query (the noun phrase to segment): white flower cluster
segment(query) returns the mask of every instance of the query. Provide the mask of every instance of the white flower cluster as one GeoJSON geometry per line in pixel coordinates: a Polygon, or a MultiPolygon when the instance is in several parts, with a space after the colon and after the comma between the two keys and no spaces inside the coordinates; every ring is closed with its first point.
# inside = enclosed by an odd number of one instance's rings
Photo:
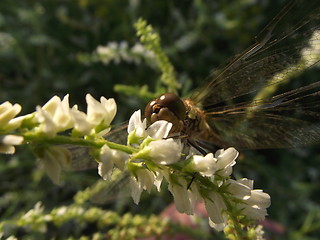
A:
{"type": "Polygon", "coordinates": [[[138,64],[144,59],[147,60],[148,64],[155,65],[155,57],[153,53],[152,52],[145,49],[144,46],[139,43],[136,43],[133,47],[129,48],[128,43],[124,41],[119,43],[115,42],[110,42],[105,46],[98,46],[96,50],[96,53],[100,61],[104,63],[104,64],[108,64],[112,61],[116,63],[117,64],[123,61],[131,63],[132,62],[138,64]]]}
{"type": "Polygon", "coordinates": [[[217,230],[221,230],[226,226],[228,218],[228,214],[239,212],[250,219],[263,219],[267,214],[266,209],[270,204],[270,196],[260,190],[253,190],[253,180],[243,179],[235,181],[230,178],[238,153],[234,148],[223,149],[218,151],[214,154],[210,153],[205,156],[195,154],[195,151],[191,149],[188,157],[183,157],[182,151],[184,147],[179,139],[167,138],[173,124],[165,121],[158,121],[147,128],[145,118],[142,122],[140,111],[136,111],[130,119],[128,129],[128,145],[135,147],[136,151],[131,155],[122,153],[117,150],[113,150],[107,147],[103,147],[100,152],[99,174],[106,180],[110,177],[114,166],[122,170],[127,166],[127,170],[131,173],[130,185],[132,198],[137,205],[139,203],[141,194],[144,189],[150,192],[154,185],[160,192],[160,186],[163,179],[167,181],[169,185],[169,190],[173,195],[176,207],[179,212],[185,213],[190,215],[194,213],[194,209],[195,203],[204,201],[209,217],[209,224],[217,230]],[[236,209],[229,209],[233,207],[236,209]]]}
{"type": "MultiPolygon", "coordinates": [[[[59,97],[55,96],[48,101],[43,107],[38,106],[36,109],[35,118],[37,121],[38,125],[35,129],[35,132],[48,137],[54,137],[57,133],[72,129],[72,134],[78,137],[81,136],[95,138],[100,138],[108,132],[110,131],[110,124],[114,117],[117,109],[114,99],[107,99],[103,97],[100,98],[100,102],[96,100],[89,94],[86,95],[87,109],[87,113],[78,110],[78,106],[74,105],[71,109],[69,106],[69,99],[67,94],[62,101],[59,97]]],[[[71,152],[63,146],[51,146],[44,148],[39,148],[36,152],[41,161],[40,163],[50,178],[55,183],[59,185],[61,172],[62,169],[69,169],[71,162],[71,152]]]]}
{"type": "Polygon", "coordinates": [[[149,170],[153,168],[152,166],[171,164],[180,160],[182,148],[181,142],[173,139],[162,139],[167,137],[173,124],[165,121],[158,121],[147,128],[145,119],[141,122],[141,115],[140,111],[136,111],[131,117],[129,121],[128,132],[128,144],[137,147],[137,152],[129,155],[117,150],[110,149],[106,144],[100,151],[99,165],[98,172],[105,179],[109,179],[111,175],[114,166],[122,170],[127,166],[128,169],[132,174],[130,183],[132,196],[136,204],[138,204],[143,190],[151,191],[153,184],[157,186],[159,190],[163,175],[160,174],[160,168],[156,175],[149,170]],[[164,153],[163,148],[167,149],[164,153]],[[140,161],[144,159],[146,161],[140,161]]]}
{"type": "Polygon", "coordinates": [[[15,145],[19,145],[22,144],[24,140],[23,137],[10,134],[6,134],[9,132],[19,127],[21,123],[22,119],[15,118],[15,116],[19,114],[21,110],[21,106],[19,104],[15,104],[13,105],[9,102],[5,102],[0,105],[0,134],[3,136],[0,136],[0,153],[11,154],[15,153],[15,145]]]}
{"type": "Polygon", "coordinates": [[[59,132],[71,129],[81,135],[87,135],[104,136],[110,129],[110,124],[114,117],[117,109],[114,99],[107,99],[101,96],[100,102],[96,100],[89,94],[86,95],[87,109],[87,113],[78,110],[77,104],[70,108],[69,103],[69,97],[67,94],[62,101],[59,97],[55,96],[48,101],[43,107],[38,106],[35,116],[39,125],[36,130],[41,133],[51,137],[56,135],[59,132]]]}
{"type": "Polygon", "coordinates": [[[61,178],[61,171],[63,170],[67,170],[70,168],[71,160],[71,156],[72,158],[70,151],[66,148],[62,146],[49,146],[47,147],[38,149],[36,152],[38,157],[40,161],[40,165],[51,180],[56,184],[60,184],[61,178]]]}
{"type": "MultiPolygon", "coordinates": [[[[267,214],[266,208],[270,206],[270,196],[261,190],[253,189],[253,181],[245,178],[236,180],[230,178],[238,153],[235,148],[222,149],[213,154],[199,155],[195,149],[191,147],[187,153],[188,148],[179,139],[167,138],[173,125],[166,121],[158,121],[147,127],[146,119],[141,120],[141,112],[137,111],[131,116],[128,127],[128,135],[127,146],[112,143],[102,138],[110,129],[110,124],[116,113],[116,105],[114,100],[101,97],[100,101],[96,100],[88,93],[86,97],[87,105],[87,113],[79,111],[77,105],[70,107],[67,94],[62,100],[56,96],[51,99],[42,107],[38,106],[34,113],[16,118],[21,110],[21,106],[17,104],[13,105],[7,101],[0,105],[0,153],[13,153],[16,145],[22,144],[24,140],[29,141],[33,139],[40,143],[45,142],[54,138],[82,142],[91,141],[91,145],[85,146],[96,146],[91,150],[92,155],[99,162],[98,173],[105,180],[109,180],[115,167],[123,171],[129,171],[130,177],[131,196],[137,205],[143,190],[151,191],[154,185],[159,192],[163,180],[167,180],[169,190],[172,194],[178,211],[187,214],[194,214],[195,202],[204,202],[209,216],[209,225],[220,231],[226,226],[228,217],[237,214],[252,219],[262,220],[267,214]],[[71,136],[57,136],[57,134],[67,130],[71,132],[71,136]],[[17,131],[16,135],[12,134],[12,130],[17,131]],[[94,145],[97,141],[100,144],[94,145]]],[[[49,177],[56,183],[60,183],[60,174],[62,169],[67,169],[71,166],[72,156],[68,149],[62,145],[39,144],[34,149],[49,177]]]]}
{"type": "MultiPolygon", "coordinates": [[[[110,131],[110,124],[116,113],[117,108],[114,99],[107,99],[101,96],[100,102],[96,100],[89,94],[86,95],[87,109],[86,113],[79,110],[77,105],[69,107],[69,97],[67,94],[62,100],[56,96],[52,97],[43,107],[37,105],[36,112],[24,116],[16,117],[21,110],[21,106],[18,104],[13,105],[9,102],[5,102],[0,105],[0,153],[14,154],[15,150],[14,146],[22,144],[27,135],[31,135],[41,142],[41,138],[48,139],[55,137],[59,133],[67,130],[71,130],[71,137],[86,139],[86,138],[95,139],[100,138],[110,131]],[[21,136],[19,127],[24,129],[22,131],[25,135],[21,136]],[[16,135],[13,135],[11,132],[16,130],[16,135]]],[[[33,150],[41,160],[41,163],[48,175],[54,183],[59,183],[61,170],[69,168],[71,161],[71,153],[63,146],[44,146],[40,145],[33,150]]]]}

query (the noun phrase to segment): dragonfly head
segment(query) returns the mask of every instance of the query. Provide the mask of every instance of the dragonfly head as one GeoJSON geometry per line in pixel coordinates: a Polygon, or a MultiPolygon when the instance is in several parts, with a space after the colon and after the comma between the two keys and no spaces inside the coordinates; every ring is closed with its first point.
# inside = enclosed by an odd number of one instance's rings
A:
{"type": "Polygon", "coordinates": [[[172,123],[173,125],[171,132],[176,132],[181,130],[181,126],[186,117],[186,108],[183,102],[176,94],[170,93],[165,93],[160,96],[154,100],[150,101],[147,105],[145,109],[145,116],[147,120],[148,125],[149,125],[159,120],[165,120],[172,123]]]}

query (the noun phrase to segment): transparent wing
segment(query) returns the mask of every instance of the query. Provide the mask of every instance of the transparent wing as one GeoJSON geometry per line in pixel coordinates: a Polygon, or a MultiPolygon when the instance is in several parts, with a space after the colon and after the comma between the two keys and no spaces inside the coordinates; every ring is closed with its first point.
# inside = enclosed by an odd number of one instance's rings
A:
{"type": "MultiPolygon", "coordinates": [[[[109,203],[114,202],[117,208],[120,207],[128,201],[130,194],[130,189],[128,189],[129,174],[125,171],[123,172],[114,170],[111,180],[106,181],[102,179],[97,180],[97,182],[83,191],[78,193],[81,195],[81,201],[89,200],[91,202],[97,204],[105,204],[109,203]]],[[[76,171],[82,171],[90,169],[97,169],[98,165],[97,161],[90,155],[91,148],[72,145],[63,145],[71,152],[72,156],[71,167],[67,170],[76,171]]],[[[127,122],[121,124],[116,127],[105,136],[107,140],[121,144],[126,144],[127,134],[127,122]]]]}
{"type": "Polygon", "coordinates": [[[273,20],[257,38],[261,40],[243,53],[217,74],[205,89],[199,91],[192,96],[192,100],[202,106],[206,114],[206,119],[213,131],[209,139],[197,139],[201,143],[209,142],[223,147],[232,146],[239,148],[248,148],[252,149],[263,148],[296,147],[320,142],[319,114],[320,110],[320,82],[318,78],[308,81],[305,74],[302,79],[296,76],[308,70],[315,70],[319,77],[320,43],[320,1],[293,1],[277,16],[273,20]],[[297,81],[290,82],[294,89],[281,93],[282,84],[292,79],[297,81]]]}
{"type": "Polygon", "coordinates": [[[316,57],[315,51],[309,49],[320,49],[320,42],[319,25],[320,15],[320,1],[311,0],[313,1],[294,1],[287,5],[257,37],[257,43],[246,50],[225,67],[215,73],[210,83],[193,94],[191,98],[194,102],[202,105],[206,109],[210,109],[213,105],[226,103],[231,104],[235,104],[244,99],[250,99],[260,90],[269,85],[272,85],[287,81],[291,76],[307,69],[315,65],[319,60],[319,53],[316,57]]]}
{"type": "MultiPolygon", "coordinates": [[[[98,165],[96,161],[91,157],[90,152],[91,149],[87,147],[76,146],[72,145],[65,145],[65,146],[71,153],[72,157],[70,170],[75,171],[81,171],[89,169],[97,168],[98,165]]],[[[121,144],[126,144],[127,132],[127,122],[120,125],[119,125],[109,132],[105,137],[107,140],[121,144]]]]}
{"type": "Polygon", "coordinates": [[[319,82],[288,92],[274,96],[271,101],[257,101],[253,104],[247,103],[238,104],[237,107],[215,107],[212,112],[207,112],[206,119],[210,126],[214,130],[210,140],[206,139],[205,141],[215,142],[214,143],[223,147],[234,146],[240,149],[247,148],[253,149],[270,148],[297,147],[306,145],[315,144],[320,142],[320,90],[320,81],[319,82]],[[313,89],[319,89],[315,93],[313,89]]]}
{"type": "Polygon", "coordinates": [[[96,162],[94,158],[92,158],[90,154],[90,150],[88,147],[84,147],[72,145],[64,145],[71,153],[72,158],[71,159],[71,165],[69,169],[67,170],[76,171],[81,171],[89,169],[93,169],[98,167],[98,163],[96,162]]]}
{"type": "Polygon", "coordinates": [[[89,198],[90,201],[97,204],[104,204],[109,202],[113,202],[114,200],[121,201],[125,201],[129,200],[127,199],[130,195],[130,189],[128,184],[130,180],[129,178],[130,176],[128,172],[127,171],[123,172],[117,171],[118,172],[113,172],[111,179],[107,181],[101,179],[94,184],[94,185],[90,187],[86,190],[88,194],[89,198]]]}

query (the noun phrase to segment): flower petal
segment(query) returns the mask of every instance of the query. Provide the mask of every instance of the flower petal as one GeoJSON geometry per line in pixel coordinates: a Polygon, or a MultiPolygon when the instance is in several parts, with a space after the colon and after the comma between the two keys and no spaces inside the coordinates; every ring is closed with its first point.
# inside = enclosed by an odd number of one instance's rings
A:
{"type": "Polygon", "coordinates": [[[210,153],[205,156],[199,155],[194,155],[192,159],[192,162],[193,170],[200,173],[201,175],[206,176],[211,176],[215,173],[216,169],[216,159],[214,158],[212,153],[210,153]]]}
{"type": "Polygon", "coordinates": [[[241,182],[233,180],[234,179],[228,179],[226,182],[227,187],[227,191],[235,197],[239,199],[246,199],[250,198],[251,194],[251,189],[246,185],[241,183],[241,182]]]}
{"type": "Polygon", "coordinates": [[[138,205],[140,200],[141,192],[142,194],[143,189],[137,180],[134,176],[131,176],[130,179],[130,183],[131,195],[133,199],[134,203],[138,205]]]}
{"type": "Polygon", "coordinates": [[[166,165],[174,163],[180,160],[181,156],[182,146],[182,142],[181,144],[180,140],[175,140],[171,138],[167,139],[164,139],[153,141],[149,143],[148,148],[150,148],[150,156],[154,162],[155,162],[162,165],[166,165]]]}
{"type": "Polygon", "coordinates": [[[192,197],[192,193],[188,188],[187,186],[188,184],[186,180],[182,178],[176,178],[175,181],[169,181],[169,191],[172,193],[176,207],[179,212],[189,214],[187,215],[191,215],[195,212],[194,211],[195,198],[192,197]]]}
{"type": "Polygon", "coordinates": [[[100,124],[104,127],[108,127],[113,119],[116,113],[117,108],[114,99],[107,99],[103,97],[100,98],[100,102],[95,99],[89,94],[86,95],[87,107],[87,121],[91,123],[96,126],[100,124]]]}
{"type": "Polygon", "coordinates": [[[215,224],[219,231],[220,229],[221,231],[220,227],[221,227],[227,223],[227,216],[224,212],[227,208],[222,198],[218,193],[214,192],[210,192],[208,196],[208,198],[204,198],[205,206],[207,210],[210,220],[215,224]]]}
{"type": "Polygon", "coordinates": [[[40,157],[41,163],[45,171],[52,181],[56,184],[60,184],[60,180],[61,170],[64,169],[69,169],[71,162],[71,154],[66,148],[59,146],[52,146],[48,148],[47,148],[42,152],[40,157]]]}
{"type": "Polygon", "coordinates": [[[112,149],[111,149],[106,145],[105,145],[101,148],[100,153],[99,159],[98,174],[105,180],[109,180],[111,176],[114,164],[114,162],[112,156],[112,149]]]}
{"type": "Polygon", "coordinates": [[[0,128],[4,127],[6,124],[20,112],[22,108],[21,107],[19,104],[15,104],[13,105],[9,102],[5,102],[0,105],[0,128]]]}
{"type": "Polygon", "coordinates": [[[37,120],[40,124],[38,128],[38,131],[45,133],[47,135],[52,137],[55,136],[58,130],[56,125],[55,124],[52,119],[52,116],[49,114],[39,106],[37,106],[36,111],[36,115],[35,115],[37,120]]]}
{"type": "Polygon", "coordinates": [[[235,148],[230,147],[222,152],[222,151],[219,152],[216,157],[217,159],[217,167],[218,169],[222,169],[229,165],[233,163],[236,158],[238,157],[239,153],[235,148]]]}
{"type": "Polygon", "coordinates": [[[162,120],[158,120],[160,121],[157,121],[148,127],[147,131],[148,135],[154,139],[159,139],[166,138],[168,135],[172,127],[172,123],[162,120]]]}
{"type": "Polygon", "coordinates": [[[107,99],[105,97],[101,97],[100,100],[101,104],[104,108],[106,111],[105,117],[104,120],[104,124],[106,125],[110,125],[110,124],[115,116],[115,115],[117,111],[117,106],[115,100],[113,98],[107,99]]]}
{"type": "Polygon", "coordinates": [[[23,143],[24,139],[22,136],[12,135],[4,135],[6,136],[1,136],[0,139],[0,144],[7,145],[21,145],[23,143]]]}
{"type": "Polygon", "coordinates": [[[137,110],[139,111],[135,111],[131,116],[129,120],[128,128],[127,129],[128,133],[130,133],[134,131],[137,127],[141,127],[143,125],[141,119],[141,110],[137,110]]]}

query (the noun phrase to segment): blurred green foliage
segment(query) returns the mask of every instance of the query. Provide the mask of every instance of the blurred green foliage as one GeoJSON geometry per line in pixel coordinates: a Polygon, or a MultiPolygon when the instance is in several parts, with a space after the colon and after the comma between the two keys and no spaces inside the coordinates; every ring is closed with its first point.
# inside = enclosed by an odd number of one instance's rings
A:
{"type": "MultiPolygon", "coordinates": [[[[86,92],[96,97],[104,96],[116,98],[119,111],[117,122],[127,120],[134,110],[143,107],[159,87],[160,72],[154,65],[153,59],[148,54],[132,55],[133,48],[139,41],[133,24],[141,17],[151,24],[161,39],[161,45],[175,69],[175,76],[181,85],[180,94],[186,96],[213,71],[232,56],[249,46],[262,28],[279,10],[284,5],[284,0],[270,1],[246,0],[234,1],[184,0],[180,1],[112,0],[37,0],[18,1],[0,0],[0,102],[7,100],[13,103],[20,103],[23,107],[23,114],[34,111],[36,105],[41,105],[54,95],[63,96],[69,92],[72,104],[79,104],[83,109],[86,92]],[[117,54],[121,49],[116,47],[115,53],[107,63],[95,58],[98,46],[111,46],[125,46],[125,55],[117,54]],[[134,86],[131,96],[119,93],[124,85],[134,86]],[[114,91],[114,85],[118,85],[118,92],[114,91]],[[136,97],[139,91],[142,98],[136,97]],[[129,54],[130,58],[125,58],[129,54]]],[[[245,176],[256,180],[255,186],[263,189],[272,196],[272,205],[269,210],[269,227],[266,231],[272,239],[318,239],[320,230],[320,158],[319,148],[290,150],[267,150],[245,153],[243,161],[238,160],[236,177],[245,176]],[[284,229],[284,235],[277,233],[276,229],[284,229]]],[[[16,156],[0,156],[0,216],[2,223],[11,222],[6,227],[6,233],[16,234],[21,239],[39,239],[39,232],[27,226],[16,226],[20,218],[40,200],[44,208],[43,212],[48,214],[55,208],[74,204],[73,198],[79,190],[83,191],[99,179],[96,170],[65,174],[65,184],[61,186],[53,185],[36,163],[35,157],[30,154],[27,148],[20,147],[16,156]]],[[[129,196],[123,196],[121,201],[109,202],[102,207],[105,209],[116,209],[120,215],[128,211],[147,215],[159,213],[173,200],[169,193],[149,197],[146,194],[140,206],[135,206],[129,196]]],[[[89,233],[84,231],[73,235],[60,235],[60,239],[85,235],[93,238],[94,230],[89,233]]],[[[89,211],[95,205],[85,200],[81,206],[89,211]]],[[[71,229],[76,226],[71,222],[63,224],[63,229],[71,229]]],[[[46,228],[48,236],[52,236],[49,231],[60,231],[55,226],[46,228]]],[[[98,230],[102,229],[87,222],[86,227],[98,230]]]]}

